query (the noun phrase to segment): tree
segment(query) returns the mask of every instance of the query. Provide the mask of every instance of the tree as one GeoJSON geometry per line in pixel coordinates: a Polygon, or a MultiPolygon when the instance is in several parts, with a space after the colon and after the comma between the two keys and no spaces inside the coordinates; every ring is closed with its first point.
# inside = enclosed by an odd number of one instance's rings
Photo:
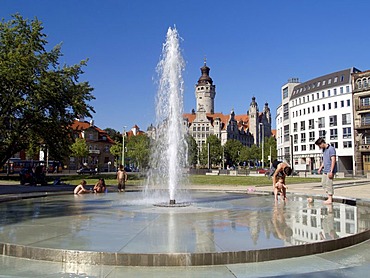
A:
{"type": "Polygon", "coordinates": [[[120,164],[120,162],[118,160],[119,158],[122,154],[122,142],[115,142],[117,143],[112,146],[111,145],[110,152],[114,157],[115,161],[115,165],[117,168],[120,164]]]}
{"type": "Polygon", "coordinates": [[[195,140],[191,135],[187,135],[186,141],[187,139],[188,155],[188,163],[191,167],[192,165],[194,168],[198,161],[198,148],[197,144],[195,140]]]}
{"type": "Polygon", "coordinates": [[[266,137],[264,143],[264,157],[265,165],[268,166],[269,166],[268,162],[273,162],[277,157],[277,152],[276,139],[273,137],[266,137]],[[270,154],[270,147],[271,149],[271,161],[269,161],[268,157],[270,154]]]}
{"type": "Polygon", "coordinates": [[[238,165],[241,160],[240,159],[240,153],[243,147],[243,146],[241,142],[237,140],[231,139],[226,142],[224,146],[224,152],[227,165],[231,165],[230,166],[234,165],[238,165]]]}
{"type": "Polygon", "coordinates": [[[220,163],[221,159],[222,151],[220,138],[219,140],[216,135],[210,135],[207,139],[205,144],[203,144],[202,149],[200,156],[200,160],[201,164],[205,166],[206,165],[208,164],[208,145],[207,147],[208,143],[210,147],[210,167],[212,167],[212,165],[216,165],[220,163]]]}
{"type": "Polygon", "coordinates": [[[104,131],[107,132],[108,136],[113,140],[116,142],[122,142],[122,134],[118,131],[112,128],[105,128],[104,131]]]}
{"type": "Polygon", "coordinates": [[[131,159],[135,164],[141,168],[145,168],[148,167],[149,160],[150,154],[150,141],[149,137],[143,134],[140,134],[136,136],[131,136],[127,141],[126,148],[127,146],[127,158],[131,159]]]}
{"type": "Polygon", "coordinates": [[[72,156],[76,158],[78,162],[82,165],[82,158],[87,157],[89,153],[88,145],[87,144],[85,139],[83,138],[76,138],[75,142],[70,146],[72,156]]]}
{"type": "Polygon", "coordinates": [[[28,149],[30,145],[43,144],[47,146],[50,156],[59,160],[69,155],[70,146],[73,142],[71,126],[75,118],[82,117],[91,117],[92,106],[87,103],[95,98],[91,95],[92,88],[88,82],[79,82],[79,76],[83,74],[82,67],[86,65],[86,61],[82,61],[78,64],[71,66],[66,65],[60,66],[58,61],[62,54],[60,45],[55,46],[50,52],[46,50],[47,43],[41,22],[36,19],[30,21],[17,14],[8,22],[0,21],[0,150],[0,168],[10,158],[19,151],[28,149]]]}

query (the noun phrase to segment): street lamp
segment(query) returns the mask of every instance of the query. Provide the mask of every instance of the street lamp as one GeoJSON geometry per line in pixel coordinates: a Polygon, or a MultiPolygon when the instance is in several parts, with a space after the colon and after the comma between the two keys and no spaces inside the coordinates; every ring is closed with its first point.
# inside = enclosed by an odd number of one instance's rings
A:
{"type": "Polygon", "coordinates": [[[262,163],[262,168],[264,168],[264,127],[263,123],[259,123],[260,129],[261,129],[262,137],[262,160],[261,159],[262,163]]]}
{"type": "Polygon", "coordinates": [[[125,154],[124,156],[125,146],[125,134],[126,134],[125,130],[126,126],[123,127],[123,132],[122,136],[123,138],[122,153],[122,163],[121,163],[123,166],[124,168],[124,162],[125,156],[124,158],[125,154]]]}

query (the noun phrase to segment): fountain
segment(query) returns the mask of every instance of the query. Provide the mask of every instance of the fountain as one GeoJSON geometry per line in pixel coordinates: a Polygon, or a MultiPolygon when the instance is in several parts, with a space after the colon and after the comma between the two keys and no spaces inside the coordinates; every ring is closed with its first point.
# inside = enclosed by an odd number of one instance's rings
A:
{"type": "Polygon", "coordinates": [[[359,200],[358,204],[353,200],[339,199],[331,206],[324,205],[318,200],[312,204],[307,204],[306,197],[295,194],[289,195],[289,202],[275,203],[270,193],[245,194],[247,190],[240,187],[240,192],[217,191],[193,191],[190,206],[188,193],[184,188],[186,181],[182,171],[186,161],[186,145],[182,121],[183,99],[183,84],[182,75],[184,64],[179,45],[179,34],[175,28],[169,28],[161,59],[157,68],[160,77],[156,105],[156,125],[157,129],[147,186],[144,191],[145,197],[139,192],[75,195],[69,193],[62,195],[41,194],[42,198],[34,198],[0,203],[0,255],[43,261],[81,266],[87,265],[120,266],[182,266],[225,265],[282,259],[320,253],[350,246],[370,238],[370,222],[366,221],[369,209],[366,201],[359,200]],[[177,209],[183,205],[187,208],[177,209]]]}
{"type": "Polygon", "coordinates": [[[159,193],[163,195],[156,198],[162,200],[169,197],[169,204],[168,201],[160,204],[173,206],[177,204],[175,198],[179,194],[185,182],[182,172],[186,164],[186,143],[182,120],[183,110],[183,88],[184,84],[182,76],[182,72],[184,71],[185,63],[181,54],[179,33],[176,28],[170,27],[167,32],[166,40],[163,46],[161,59],[157,66],[157,72],[159,76],[159,81],[158,90],[156,98],[156,124],[157,128],[154,142],[152,145],[152,154],[150,162],[149,176],[145,192],[146,196],[152,199],[154,195],[159,193]]]}

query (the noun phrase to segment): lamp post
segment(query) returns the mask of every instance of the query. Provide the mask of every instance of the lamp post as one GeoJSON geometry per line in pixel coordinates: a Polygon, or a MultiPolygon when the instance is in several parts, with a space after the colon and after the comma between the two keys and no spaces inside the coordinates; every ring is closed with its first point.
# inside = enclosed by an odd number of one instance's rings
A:
{"type": "Polygon", "coordinates": [[[262,141],[261,139],[262,143],[262,162],[261,160],[262,164],[262,168],[264,168],[264,127],[263,123],[259,123],[259,124],[261,131],[262,139],[261,137],[262,141]]]}
{"type": "Polygon", "coordinates": [[[124,156],[125,148],[125,132],[126,134],[125,130],[126,126],[123,127],[123,132],[122,137],[123,137],[122,152],[122,160],[121,164],[123,165],[124,168],[124,164],[125,154],[124,156]]]}

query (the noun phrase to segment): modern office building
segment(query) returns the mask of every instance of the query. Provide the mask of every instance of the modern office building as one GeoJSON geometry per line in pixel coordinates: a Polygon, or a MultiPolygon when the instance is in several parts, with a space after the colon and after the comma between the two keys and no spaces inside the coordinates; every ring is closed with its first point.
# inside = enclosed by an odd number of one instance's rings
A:
{"type": "Polygon", "coordinates": [[[354,124],[354,144],[355,152],[356,174],[361,175],[370,172],[370,71],[364,71],[366,72],[353,73],[352,76],[353,98],[354,102],[353,108],[354,124]]]}
{"type": "MultiPolygon", "coordinates": [[[[279,159],[286,160],[287,157],[292,157],[293,165],[297,167],[306,165],[306,169],[311,170],[319,168],[322,151],[314,144],[317,138],[321,137],[336,148],[337,152],[338,172],[351,173],[355,169],[354,152],[352,88],[352,78],[350,74],[360,72],[355,67],[318,77],[300,84],[295,85],[289,97],[289,82],[282,87],[282,92],[288,88],[288,95],[289,99],[288,112],[281,107],[278,108],[277,125],[280,137],[277,143],[278,153],[279,159]],[[291,145],[288,149],[288,141],[291,145]]],[[[283,93],[281,106],[286,105],[286,101],[283,93]]]]}

